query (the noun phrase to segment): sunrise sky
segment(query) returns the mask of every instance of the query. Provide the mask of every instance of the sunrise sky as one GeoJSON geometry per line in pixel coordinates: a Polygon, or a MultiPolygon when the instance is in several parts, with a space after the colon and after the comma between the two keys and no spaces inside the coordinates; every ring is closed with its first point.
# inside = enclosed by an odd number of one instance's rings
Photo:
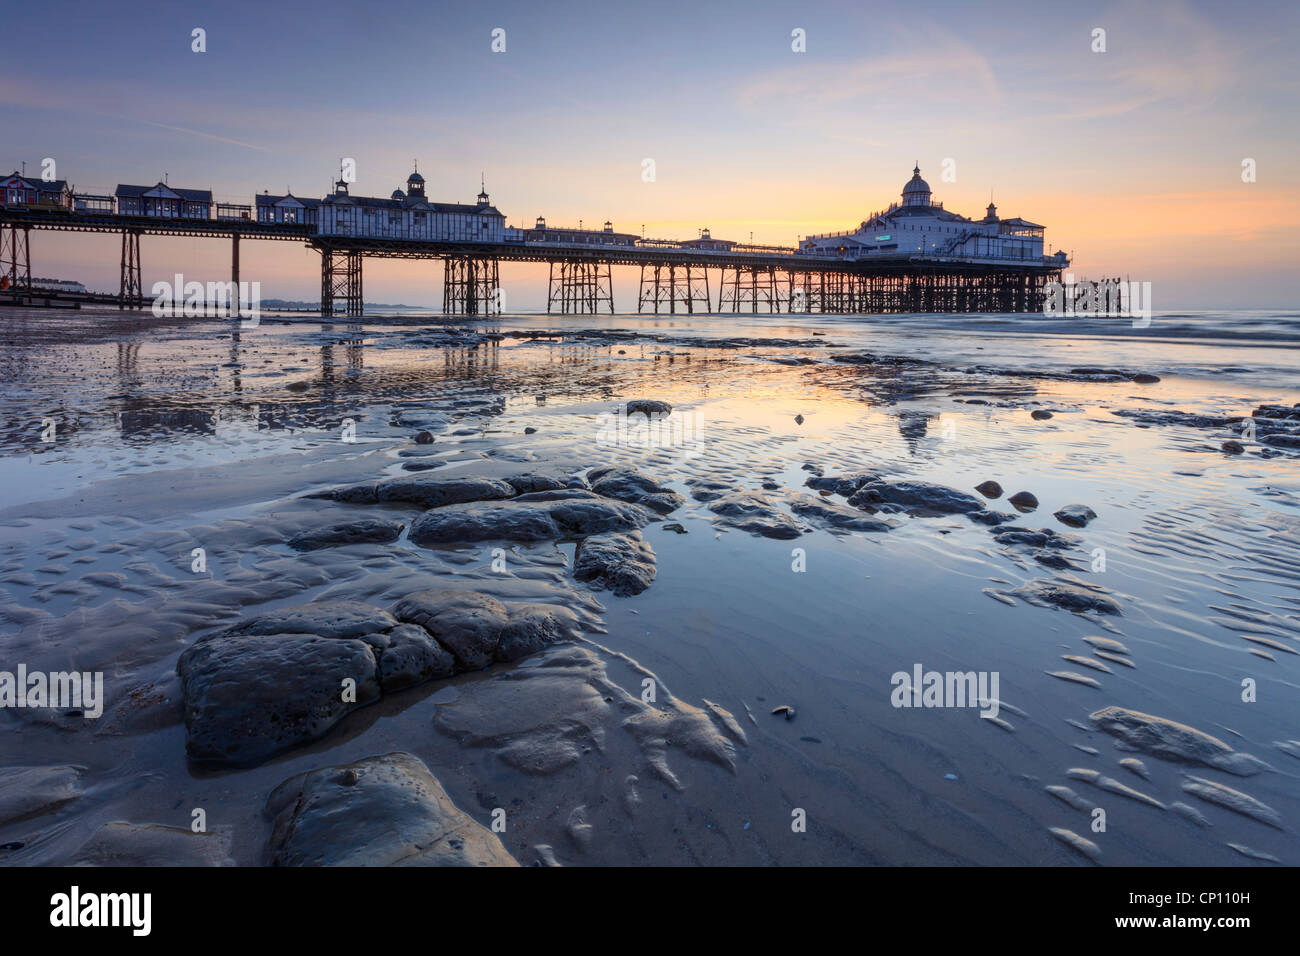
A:
{"type": "MultiPolygon", "coordinates": [[[[1299,5],[1292,2],[1091,4],[784,2],[707,3],[441,2],[106,3],[86,1],[43,5],[41,42],[7,43],[0,69],[0,164],[37,174],[45,156],[80,190],[111,192],[118,182],[211,188],[218,198],[247,203],[261,190],[322,196],[346,156],[358,163],[353,194],[385,196],[403,183],[416,156],[433,200],[472,201],[481,175],[508,224],[601,224],[652,236],[693,238],[702,225],[724,238],[790,245],[807,233],[847,229],[897,198],[915,160],[945,208],[979,218],[992,192],[1000,213],[1044,223],[1050,246],[1071,251],[1078,276],[1123,275],[1152,282],[1155,308],[1297,308],[1300,253],[1299,5]],[[193,29],[206,30],[206,53],[191,52],[193,29]],[[806,31],[806,53],[791,50],[794,29],[806,31]],[[506,52],[490,49],[495,28],[505,29],[506,52]],[[1245,159],[1255,160],[1257,182],[1241,181],[1245,159]],[[641,180],[644,159],[655,160],[655,182],[641,180]],[[1105,29],[1106,52],[1093,52],[1095,28],[1105,29]]],[[[32,236],[33,273],[117,291],[116,237],[36,233],[32,236]]],[[[246,243],[243,278],[261,280],[263,297],[316,299],[320,258],[297,244],[246,243]]],[[[228,242],[146,237],[143,242],[144,285],[180,270],[199,280],[228,276],[228,242]]],[[[366,300],[437,306],[442,289],[438,263],[366,262],[366,300]]],[[[502,273],[514,308],[545,308],[544,278],[531,266],[505,266],[502,273]]],[[[634,272],[616,276],[620,309],[635,307],[634,272]]]]}

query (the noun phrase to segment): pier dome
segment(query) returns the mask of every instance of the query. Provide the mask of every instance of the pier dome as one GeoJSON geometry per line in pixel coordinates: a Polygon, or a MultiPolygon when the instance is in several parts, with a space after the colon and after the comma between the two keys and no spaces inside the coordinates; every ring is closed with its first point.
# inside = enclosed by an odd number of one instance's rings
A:
{"type": "Polygon", "coordinates": [[[931,190],[928,184],[920,175],[918,163],[914,168],[912,177],[904,186],[902,192],[903,206],[931,206],[931,190]]]}

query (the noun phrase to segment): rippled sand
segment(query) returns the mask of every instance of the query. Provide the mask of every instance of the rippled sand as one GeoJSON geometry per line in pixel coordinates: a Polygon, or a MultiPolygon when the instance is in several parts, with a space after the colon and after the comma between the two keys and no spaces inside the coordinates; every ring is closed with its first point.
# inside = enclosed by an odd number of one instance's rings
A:
{"type": "Polygon", "coordinates": [[[196,807],[224,843],[197,856],[255,866],[272,859],[271,791],[295,775],[399,751],[422,760],[458,809],[485,827],[504,809],[503,847],[521,864],[788,864],[1272,865],[1300,863],[1300,453],[1262,425],[1252,442],[1233,423],[1262,406],[1300,403],[1296,343],[1037,334],[1009,319],[961,330],[952,322],[727,317],[514,319],[468,328],[429,322],[172,326],[109,312],[53,317],[18,312],[1,347],[0,669],[104,671],[106,707],[98,721],[53,710],[0,709],[0,861],[21,866],[103,857],[91,836],[111,820],[189,828],[196,807]],[[400,690],[351,712],[319,738],[249,767],[189,762],[176,659],[197,640],[261,611],[316,601],[357,601],[388,610],[413,592],[450,587],[573,611],[582,638],[522,659],[400,690]],[[422,507],[304,497],[395,476],[580,476],[609,465],[633,466],[685,498],[639,531],[653,553],[653,580],[643,592],[621,597],[574,579],[575,539],[418,546],[406,536],[422,507]],[[892,675],[923,670],[997,673],[997,709],[894,706],[892,675]],[[809,479],[867,474],[887,484],[945,485],[1008,521],[975,521],[963,510],[901,508],[806,485],[809,479]],[[681,441],[643,448],[635,432],[611,439],[608,415],[636,398],[668,401],[687,426],[681,441]],[[387,518],[407,528],[397,540],[296,551],[295,535],[362,518],[387,518]],[[1080,528],[1053,515],[1078,503],[1098,515],[1080,528]],[[1022,514],[1007,499],[1025,490],[1039,503],[1022,514]],[[1004,492],[991,500],[974,489],[992,479],[1004,492]]]}

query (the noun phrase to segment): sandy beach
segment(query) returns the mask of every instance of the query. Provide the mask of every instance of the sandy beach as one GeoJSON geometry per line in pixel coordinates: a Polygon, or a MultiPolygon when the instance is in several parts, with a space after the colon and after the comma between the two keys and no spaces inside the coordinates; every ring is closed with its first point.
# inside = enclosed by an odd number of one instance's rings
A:
{"type": "Polygon", "coordinates": [[[515,316],[457,323],[415,314],[348,322],[266,317],[255,327],[84,310],[68,316],[13,309],[0,349],[0,671],[102,673],[102,715],[43,705],[0,709],[0,864],[96,862],[270,864],[465,862],[492,865],[1259,865],[1300,863],[1300,730],[1292,700],[1300,679],[1300,315],[1160,313],[1141,331],[1125,320],[1055,321],[1038,316],[515,316]],[[934,703],[895,679],[919,673],[996,675],[994,700],[934,703]]]}

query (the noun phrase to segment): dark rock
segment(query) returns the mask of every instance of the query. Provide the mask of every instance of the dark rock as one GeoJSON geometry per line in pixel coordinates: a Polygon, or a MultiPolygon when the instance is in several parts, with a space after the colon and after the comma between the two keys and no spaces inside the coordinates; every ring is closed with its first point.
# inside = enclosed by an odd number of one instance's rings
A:
{"type": "Polygon", "coordinates": [[[496,835],[457,808],[423,762],[407,752],[369,757],[349,765],[323,768],[294,776],[277,786],[268,798],[265,813],[274,820],[266,851],[269,864],[278,866],[517,866],[496,835]]]}
{"type": "Polygon", "coordinates": [[[502,499],[512,497],[517,493],[511,485],[498,479],[477,477],[447,478],[428,476],[399,476],[379,482],[376,491],[377,502],[400,502],[416,504],[424,508],[436,508],[451,504],[502,499]]]}
{"type": "Polygon", "coordinates": [[[529,426],[524,428],[524,434],[534,434],[539,430],[535,427],[529,426]]]}
{"type": "Polygon", "coordinates": [[[1067,570],[1074,569],[1074,564],[1057,551],[1041,549],[1034,552],[1032,556],[1035,561],[1045,566],[1056,569],[1067,570]]]}
{"type": "Polygon", "coordinates": [[[464,505],[447,506],[441,509],[427,511],[412,523],[408,540],[423,546],[447,543],[471,543],[486,540],[532,541],[557,540],[565,536],[551,516],[547,506],[541,503],[491,504],[480,502],[464,505]]]}
{"type": "Polygon", "coordinates": [[[565,482],[553,476],[534,474],[524,474],[505,478],[506,483],[513,487],[518,494],[523,494],[563,489],[567,486],[565,482]]]}
{"type": "Polygon", "coordinates": [[[603,496],[641,505],[662,514],[668,514],[680,507],[686,502],[683,496],[640,472],[630,468],[600,468],[589,473],[588,478],[592,490],[603,496]]]}
{"type": "Polygon", "coordinates": [[[580,542],[575,557],[574,576],[577,580],[590,583],[597,588],[606,588],[618,596],[628,596],[641,593],[650,585],[656,574],[656,564],[654,552],[637,531],[627,533],[588,537],[580,542]]]}
{"type": "Polygon", "coordinates": [[[673,532],[677,534],[685,534],[689,532],[679,523],[669,523],[663,525],[663,530],[673,532]]]}
{"type": "Polygon", "coordinates": [[[864,510],[890,511],[921,515],[938,514],[969,513],[985,510],[982,502],[974,497],[950,487],[909,480],[893,482],[878,480],[862,485],[848,500],[848,504],[864,510]]]}
{"type": "Polygon", "coordinates": [[[232,835],[228,829],[219,829],[208,832],[194,832],[189,829],[155,824],[138,824],[116,821],[101,825],[71,861],[73,866],[115,867],[185,867],[206,866],[227,867],[236,865],[230,854],[232,835]]]}
{"type": "Polygon", "coordinates": [[[1150,373],[1138,373],[1133,375],[1131,380],[1135,383],[1140,384],[1152,384],[1160,382],[1160,377],[1150,373]]]}
{"type": "Polygon", "coordinates": [[[714,479],[692,479],[686,481],[693,499],[700,502],[706,502],[718,499],[737,490],[732,484],[714,479]]]}
{"type": "Polygon", "coordinates": [[[1041,409],[1036,409],[1031,412],[1031,417],[1035,420],[1047,420],[1053,418],[1053,413],[1047,410],[1041,409]]]}
{"type": "Polygon", "coordinates": [[[1293,449],[1300,448],[1300,434],[1280,433],[1260,435],[1258,441],[1262,444],[1280,448],[1289,448],[1293,449]]]}
{"type": "Polygon", "coordinates": [[[654,415],[665,415],[671,413],[673,407],[670,403],[656,400],[638,399],[626,402],[626,415],[631,415],[637,413],[642,413],[648,417],[654,415]]]}
{"type": "Polygon", "coordinates": [[[455,656],[457,663],[465,669],[480,669],[495,660],[515,660],[553,643],[575,639],[579,633],[577,617],[568,608],[537,604],[519,604],[508,607],[491,596],[471,591],[455,589],[422,591],[409,596],[395,606],[394,613],[399,620],[422,627],[455,656]]]}
{"type": "Polygon", "coordinates": [[[793,513],[822,525],[833,531],[885,532],[890,530],[893,526],[890,522],[864,514],[858,510],[826,500],[804,496],[798,496],[792,501],[790,507],[793,513]]]}
{"type": "Polygon", "coordinates": [[[1049,528],[1034,530],[1017,526],[997,527],[992,533],[1001,545],[1021,545],[1037,549],[1044,548],[1062,549],[1075,546],[1081,541],[1077,536],[1068,533],[1060,534],[1049,528]]]}
{"type": "Polygon", "coordinates": [[[184,687],[188,754],[195,759],[241,764],[260,762],[276,753],[323,736],[347,713],[380,697],[378,667],[373,648],[365,640],[285,633],[262,636],[214,636],[193,646],[182,654],[176,666],[184,687]],[[356,701],[343,701],[344,680],[355,680],[356,701]]]}
{"type": "Polygon", "coordinates": [[[1054,579],[1035,579],[1010,592],[1033,604],[1054,607],[1078,613],[1091,611],[1109,615],[1121,615],[1121,609],[1117,602],[1103,593],[1102,589],[1054,579]]]}
{"type": "Polygon", "coordinates": [[[796,424],[801,425],[803,424],[804,420],[803,416],[801,414],[797,414],[795,418],[796,424]]]}
{"type": "Polygon", "coordinates": [[[1019,511],[1023,513],[1035,510],[1038,506],[1039,502],[1037,498],[1031,493],[1027,491],[1021,491],[1008,498],[1008,502],[1019,511]]]}
{"type": "Polygon", "coordinates": [[[423,445],[433,444],[435,440],[433,434],[426,430],[422,430],[416,434],[414,439],[415,443],[423,445]]]}
{"type": "Polygon", "coordinates": [[[777,510],[774,501],[768,497],[754,493],[738,492],[717,499],[708,505],[709,510],[720,516],[726,524],[749,533],[771,538],[788,540],[801,536],[803,529],[777,510]]]}
{"type": "Polygon", "coordinates": [[[321,737],[350,711],[378,699],[380,692],[397,690],[454,672],[451,655],[425,631],[400,624],[393,615],[361,602],[318,602],[259,614],[201,639],[181,654],[177,667],[184,695],[188,753],[195,759],[241,764],[260,762],[275,753],[321,737]],[[356,681],[355,700],[343,700],[343,680],[356,681]]]}
{"type": "Polygon", "coordinates": [[[1227,440],[1222,443],[1221,450],[1229,455],[1239,455],[1244,453],[1245,449],[1243,444],[1235,440],[1227,440]]]}
{"type": "Polygon", "coordinates": [[[1054,513],[1055,517],[1064,524],[1074,527],[1085,527],[1089,522],[1097,517],[1095,511],[1086,505],[1078,504],[1072,504],[1064,507],[1054,513]]]}
{"type": "Polygon", "coordinates": [[[299,551],[310,551],[327,547],[363,543],[384,543],[396,540],[401,534],[405,526],[399,522],[375,518],[363,518],[301,533],[288,540],[289,546],[299,551]]]}
{"type": "Polygon", "coordinates": [[[980,509],[982,510],[968,513],[967,517],[974,522],[985,525],[996,526],[1006,522],[1015,520],[1015,516],[1007,513],[995,511],[990,509],[980,509]]]}
{"type": "Polygon", "coordinates": [[[805,486],[821,491],[828,491],[846,497],[851,496],[866,484],[881,480],[878,475],[867,473],[859,473],[847,475],[826,477],[818,476],[808,478],[805,482],[805,486]]]}
{"type": "Polygon", "coordinates": [[[997,499],[1001,497],[1004,492],[1002,486],[997,482],[993,480],[988,480],[975,487],[975,490],[988,499],[997,499]]]}

